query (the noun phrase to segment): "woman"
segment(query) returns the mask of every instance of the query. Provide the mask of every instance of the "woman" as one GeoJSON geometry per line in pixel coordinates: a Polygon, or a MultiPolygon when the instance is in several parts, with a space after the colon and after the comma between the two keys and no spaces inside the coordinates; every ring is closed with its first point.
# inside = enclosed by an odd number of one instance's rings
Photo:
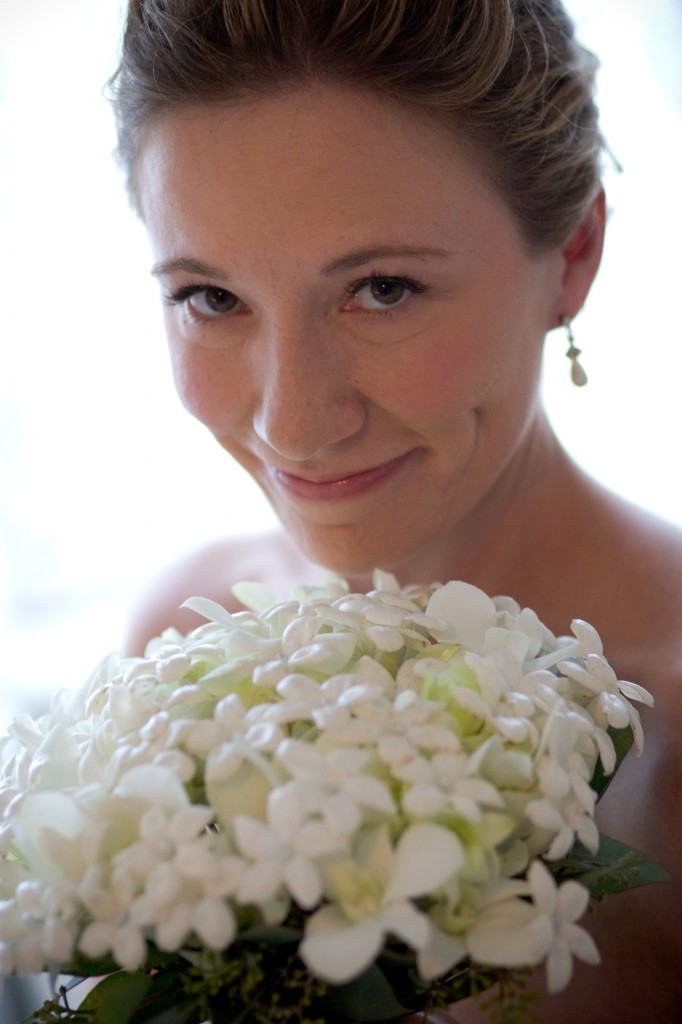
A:
{"type": "MultiPolygon", "coordinates": [[[[161,580],[136,619],[128,649],[138,653],[147,638],[171,623],[184,628],[194,623],[176,610],[189,594],[200,593],[230,604],[231,583],[255,577],[282,588],[336,571],[362,589],[375,565],[391,571],[404,583],[463,578],[494,594],[510,593],[561,634],[576,613],[596,625],[620,676],[642,682],[655,694],[657,710],[648,717],[645,760],[626,763],[601,806],[600,829],[649,852],[674,872],[680,844],[680,724],[682,538],[676,530],[615,498],[578,470],[553,436],[537,395],[545,334],[564,326],[575,381],[583,375],[569,325],[584,303],[599,263],[605,219],[599,169],[601,143],[592,96],[594,61],[575,41],[570,23],[556,0],[224,0],[132,0],[122,63],[114,84],[123,159],[134,204],[149,230],[162,291],[172,363],[181,400],[264,489],[285,530],[265,540],[233,541],[198,553],[161,580]]],[[[590,923],[604,963],[580,970],[566,993],[542,1001],[544,1024],[673,1022],[682,1017],[680,880],[608,902],[590,923]]],[[[453,1012],[461,1022],[481,1020],[480,1007],[461,1004],[453,1012]]]]}

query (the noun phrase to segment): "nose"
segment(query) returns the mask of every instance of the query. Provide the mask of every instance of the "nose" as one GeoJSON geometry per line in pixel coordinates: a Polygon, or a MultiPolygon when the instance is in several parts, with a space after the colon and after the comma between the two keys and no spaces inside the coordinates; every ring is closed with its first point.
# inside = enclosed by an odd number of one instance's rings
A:
{"type": "Polygon", "coordinates": [[[254,433],[270,448],[288,460],[303,461],[311,458],[321,450],[351,439],[362,430],[367,412],[365,401],[353,381],[353,371],[349,353],[344,350],[343,341],[324,329],[314,332],[314,337],[302,329],[280,329],[272,330],[259,349],[258,365],[259,397],[253,419],[254,433]]]}

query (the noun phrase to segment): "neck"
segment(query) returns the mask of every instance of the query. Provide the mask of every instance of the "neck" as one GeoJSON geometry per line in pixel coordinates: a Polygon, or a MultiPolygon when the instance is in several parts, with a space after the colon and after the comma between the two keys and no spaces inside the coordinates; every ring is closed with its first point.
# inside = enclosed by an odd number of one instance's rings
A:
{"type": "Polygon", "coordinates": [[[578,496],[589,485],[555,438],[543,413],[539,413],[530,426],[524,440],[483,500],[436,545],[417,553],[393,570],[401,583],[464,579],[493,595],[506,594],[536,609],[542,617],[544,609],[551,609],[559,572],[569,571],[579,528],[573,511],[581,506],[578,496]]]}

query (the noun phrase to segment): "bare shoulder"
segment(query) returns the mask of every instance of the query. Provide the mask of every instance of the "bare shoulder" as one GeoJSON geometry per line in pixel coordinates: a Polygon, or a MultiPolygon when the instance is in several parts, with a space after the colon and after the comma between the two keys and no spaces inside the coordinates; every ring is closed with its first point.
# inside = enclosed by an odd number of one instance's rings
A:
{"type": "Polygon", "coordinates": [[[682,820],[677,809],[682,792],[682,529],[642,510],[618,503],[612,519],[612,544],[601,564],[611,566],[611,572],[605,575],[610,604],[604,615],[603,636],[606,654],[612,661],[619,677],[643,685],[653,695],[654,707],[640,707],[645,736],[645,750],[640,760],[631,754],[603,802],[602,817],[606,830],[643,847],[653,840],[668,867],[675,863],[682,847],[682,820]]]}
{"type": "MultiPolygon", "coordinates": [[[[545,996],[543,979],[539,972],[532,980],[542,994],[540,1011],[543,1024],[635,1024],[682,1021],[682,933],[679,909],[682,904],[682,813],[682,551],[682,530],[611,496],[599,494],[581,518],[572,543],[572,562],[564,564],[562,578],[568,585],[562,615],[571,604],[600,629],[607,657],[613,661],[619,678],[643,684],[654,696],[654,707],[641,709],[645,741],[641,758],[631,750],[597,808],[599,831],[639,850],[660,863],[669,873],[670,881],[609,897],[581,921],[596,941],[602,960],[599,968],[577,963],[573,980],[564,994],[545,996]]],[[[452,1008],[453,1019],[462,1024],[486,1024],[490,1019],[481,1002],[468,1000],[452,1008]]]]}
{"type": "Polygon", "coordinates": [[[599,491],[597,499],[586,507],[590,521],[582,521],[582,536],[591,538],[584,546],[584,565],[578,569],[588,603],[594,610],[594,622],[602,634],[607,652],[618,668],[644,685],[657,688],[682,685],[682,630],[679,625],[682,606],[682,528],[607,492],[599,491]]]}
{"type": "Polygon", "coordinates": [[[196,613],[181,607],[188,598],[198,596],[211,598],[230,610],[241,608],[231,589],[235,583],[244,580],[262,582],[285,594],[295,583],[314,583],[323,580],[328,573],[306,560],[281,532],[273,531],[269,533],[215,540],[188,552],[166,568],[140,596],[132,611],[122,648],[126,654],[143,654],[147,641],[172,625],[183,633],[193,629],[203,621],[196,613]]]}

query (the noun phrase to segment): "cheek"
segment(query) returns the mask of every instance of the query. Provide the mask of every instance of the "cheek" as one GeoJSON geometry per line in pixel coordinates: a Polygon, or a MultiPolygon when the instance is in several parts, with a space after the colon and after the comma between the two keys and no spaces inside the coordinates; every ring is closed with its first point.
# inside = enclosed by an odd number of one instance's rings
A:
{"type": "Polygon", "coordinates": [[[170,338],[169,349],[174,380],[177,393],[186,410],[216,435],[228,435],[236,430],[248,410],[248,393],[243,376],[230,370],[225,355],[182,344],[170,338]]]}
{"type": "Polygon", "coordinates": [[[390,367],[384,377],[384,406],[399,418],[409,409],[412,424],[416,429],[434,427],[441,422],[444,428],[482,407],[498,403],[509,391],[517,391],[520,368],[515,361],[510,360],[498,341],[484,332],[462,330],[446,331],[425,339],[412,351],[406,365],[390,367]]]}

